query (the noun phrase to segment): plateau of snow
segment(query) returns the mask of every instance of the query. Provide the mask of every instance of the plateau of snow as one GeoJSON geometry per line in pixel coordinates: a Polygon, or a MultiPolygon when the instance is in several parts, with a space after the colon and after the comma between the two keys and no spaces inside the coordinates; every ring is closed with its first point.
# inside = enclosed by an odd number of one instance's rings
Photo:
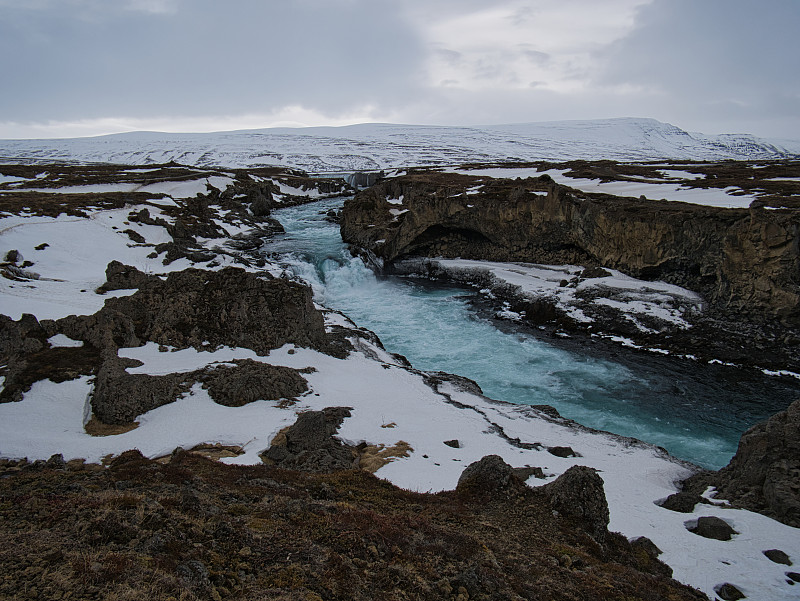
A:
{"type": "Polygon", "coordinates": [[[303,169],[311,173],[345,173],[406,167],[501,161],[545,161],[608,159],[631,161],[671,159],[703,161],[784,159],[800,156],[800,142],[774,142],[743,134],[709,135],[687,132],[675,126],[652,119],[623,118],[602,120],[549,122],[475,127],[449,127],[383,124],[367,124],[339,127],[281,128],[211,133],[177,133],[135,132],[88,138],[25,140],[0,140],[0,161],[65,161],[136,164],[176,162],[188,165],[243,167],[277,165],[303,169]]]}

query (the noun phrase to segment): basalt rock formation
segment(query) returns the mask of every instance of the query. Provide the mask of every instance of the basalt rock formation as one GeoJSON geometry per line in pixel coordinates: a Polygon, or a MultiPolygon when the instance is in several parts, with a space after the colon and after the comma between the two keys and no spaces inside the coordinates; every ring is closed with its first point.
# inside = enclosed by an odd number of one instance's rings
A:
{"type": "Polygon", "coordinates": [[[84,374],[96,374],[91,403],[95,416],[105,424],[129,424],[140,414],[173,401],[197,382],[202,382],[216,401],[224,405],[238,406],[257,399],[291,398],[307,390],[305,380],[294,370],[247,361],[236,362],[234,367],[218,367],[209,371],[157,376],[130,373],[125,370],[138,362],[118,357],[118,349],[153,342],[169,347],[208,350],[223,346],[249,348],[262,355],[287,343],[330,351],[339,355],[347,350],[334,346],[325,331],[322,314],[314,307],[309,287],[280,278],[263,278],[239,268],[230,267],[217,271],[190,269],[172,273],[165,280],[139,272],[133,267],[114,262],[107,269],[108,280],[100,290],[139,286],[133,295],[107,299],[103,309],[92,315],[40,321],[30,314],[16,321],[0,315],[0,356],[5,362],[5,380],[0,402],[20,400],[33,382],[46,378],[58,381],[84,374]],[[84,344],[74,348],[51,348],[46,339],[58,332],[84,344]]]}
{"type": "Polygon", "coordinates": [[[290,342],[303,346],[317,347],[325,342],[323,318],[313,305],[310,289],[300,284],[279,278],[265,279],[242,269],[230,267],[217,271],[190,269],[172,273],[164,280],[148,280],[134,295],[108,299],[100,312],[90,316],[71,316],[58,321],[58,330],[74,339],[87,342],[98,348],[136,346],[146,341],[179,348],[193,347],[199,349],[224,345],[249,348],[261,354],[290,342]]]}
{"type": "Polygon", "coordinates": [[[768,210],[756,203],[749,209],[725,209],[677,202],[640,199],[581,192],[555,183],[549,176],[513,180],[420,171],[381,182],[345,202],[341,218],[342,239],[358,247],[378,265],[389,269],[394,261],[411,256],[441,257],[611,267],[641,279],[659,279],[700,292],[715,311],[741,319],[779,321],[785,325],[800,326],[800,223],[793,209],[768,210]]]}
{"type": "Polygon", "coordinates": [[[262,461],[270,465],[275,465],[288,469],[316,472],[329,472],[336,469],[347,469],[352,468],[356,456],[355,449],[337,440],[334,436],[344,419],[351,416],[350,408],[342,407],[329,407],[319,411],[310,411],[298,414],[297,422],[275,437],[271,446],[261,454],[262,461]]]}
{"type": "Polygon", "coordinates": [[[752,427],[742,435],[737,451],[728,465],[717,472],[697,474],[684,483],[684,490],[691,494],[701,492],[708,486],[716,486],[718,498],[728,500],[737,506],[759,512],[791,526],[800,528],[800,399],[787,409],[752,427]]]}

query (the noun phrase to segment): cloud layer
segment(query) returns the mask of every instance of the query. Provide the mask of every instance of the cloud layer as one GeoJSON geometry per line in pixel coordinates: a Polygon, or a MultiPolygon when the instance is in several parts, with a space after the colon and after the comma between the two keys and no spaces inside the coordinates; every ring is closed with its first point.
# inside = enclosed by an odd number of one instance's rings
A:
{"type": "Polygon", "coordinates": [[[706,132],[745,131],[767,136],[800,137],[800,79],[800,43],[794,33],[800,24],[795,0],[776,0],[760,5],[746,0],[500,0],[489,4],[472,0],[234,0],[0,0],[0,52],[6,58],[0,102],[0,137],[89,134],[135,128],[201,130],[267,126],[280,123],[335,124],[368,120],[422,123],[470,124],[632,116],[648,116],[706,132]]]}

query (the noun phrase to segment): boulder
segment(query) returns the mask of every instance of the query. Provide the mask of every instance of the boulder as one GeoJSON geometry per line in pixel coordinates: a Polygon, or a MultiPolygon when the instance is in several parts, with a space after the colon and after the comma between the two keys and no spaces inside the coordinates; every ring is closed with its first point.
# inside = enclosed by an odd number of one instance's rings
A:
{"type": "Polygon", "coordinates": [[[697,504],[704,502],[704,499],[698,494],[688,491],[681,491],[666,498],[660,505],[662,507],[669,510],[682,513],[692,513],[697,504]]]}
{"type": "Polygon", "coordinates": [[[596,541],[603,543],[608,533],[609,510],[602,479],[594,469],[584,466],[572,466],[553,482],[542,487],[547,494],[553,508],[561,515],[576,520],[596,541]]]}
{"type": "Polygon", "coordinates": [[[299,396],[308,390],[307,381],[295,370],[287,367],[270,365],[248,359],[234,361],[235,367],[220,365],[211,369],[202,377],[203,387],[208,389],[213,400],[219,404],[231,407],[238,407],[257,400],[277,400],[299,396]]]}
{"type": "Polygon", "coordinates": [[[688,528],[689,531],[703,537],[723,541],[729,541],[734,535],[739,534],[726,521],[715,516],[703,516],[698,519],[695,526],[688,528]]]}
{"type": "Polygon", "coordinates": [[[789,566],[793,566],[793,563],[788,555],[784,551],[777,549],[764,550],[763,553],[764,555],[773,562],[789,566]]]}
{"type": "Polygon", "coordinates": [[[556,446],[554,447],[548,447],[548,452],[553,455],[562,458],[577,457],[578,455],[571,447],[565,446],[556,446]]]}
{"type": "Polygon", "coordinates": [[[729,583],[725,583],[714,588],[718,596],[725,601],[737,601],[746,598],[744,594],[735,586],[729,583]]]}
{"type": "Polygon", "coordinates": [[[503,493],[522,486],[522,482],[514,473],[513,468],[497,455],[488,455],[477,461],[472,463],[464,470],[459,478],[456,489],[459,493],[470,494],[490,494],[503,493]]]}
{"type": "Polygon", "coordinates": [[[158,277],[152,274],[146,274],[140,271],[134,266],[125,265],[120,262],[115,260],[110,262],[106,268],[106,282],[97,289],[97,293],[103,293],[107,291],[123,289],[137,289],[147,284],[160,281],[158,277]]]}

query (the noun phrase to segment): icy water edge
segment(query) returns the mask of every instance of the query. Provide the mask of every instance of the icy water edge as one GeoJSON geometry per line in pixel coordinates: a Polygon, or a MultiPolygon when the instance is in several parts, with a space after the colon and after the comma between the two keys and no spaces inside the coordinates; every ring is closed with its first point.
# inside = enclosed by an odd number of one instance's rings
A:
{"type": "Polygon", "coordinates": [[[664,447],[675,456],[714,470],[725,465],[734,453],[740,436],[747,428],[787,406],[800,395],[800,383],[786,378],[769,378],[756,372],[600,346],[541,340],[529,329],[505,324],[499,329],[495,320],[479,315],[470,301],[476,291],[414,279],[376,276],[360,259],[352,257],[340,238],[338,226],[325,220],[325,211],[341,206],[341,198],[277,210],[273,214],[283,225],[287,233],[266,244],[264,250],[276,257],[286,269],[312,286],[316,302],[344,313],[359,325],[375,332],[389,351],[405,355],[417,369],[454,373],[475,380],[489,397],[514,403],[552,405],[564,416],[587,426],[637,438],[664,447]]]}

